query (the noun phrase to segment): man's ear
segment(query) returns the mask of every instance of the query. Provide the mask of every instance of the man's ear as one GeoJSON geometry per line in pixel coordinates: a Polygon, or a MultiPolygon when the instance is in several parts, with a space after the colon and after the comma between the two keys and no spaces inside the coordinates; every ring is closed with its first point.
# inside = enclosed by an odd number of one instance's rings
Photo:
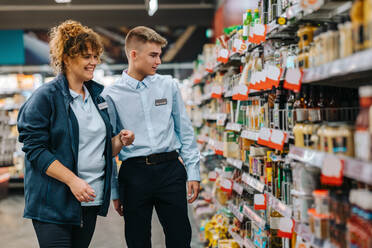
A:
{"type": "Polygon", "coordinates": [[[133,50],[130,51],[130,58],[132,59],[136,59],[138,55],[138,52],[137,51],[133,49],[133,50]]]}

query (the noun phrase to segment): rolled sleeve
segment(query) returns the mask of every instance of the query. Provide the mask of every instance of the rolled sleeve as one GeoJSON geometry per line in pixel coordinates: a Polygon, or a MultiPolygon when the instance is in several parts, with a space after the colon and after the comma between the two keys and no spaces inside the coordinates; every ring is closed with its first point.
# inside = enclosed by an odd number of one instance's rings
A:
{"type": "Polygon", "coordinates": [[[49,140],[50,132],[49,128],[50,120],[50,116],[52,112],[52,105],[47,94],[42,91],[37,91],[21,108],[18,116],[18,120],[19,141],[24,144],[22,149],[25,153],[27,158],[33,166],[43,173],[45,173],[51,163],[57,160],[54,154],[49,149],[49,140]]]}
{"type": "Polygon", "coordinates": [[[188,116],[179,90],[176,81],[173,84],[173,99],[172,114],[174,121],[175,127],[175,131],[181,143],[180,155],[183,160],[185,164],[188,176],[188,181],[200,181],[200,172],[199,168],[200,160],[200,153],[197,146],[192,125],[190,120],[188,116]]]}

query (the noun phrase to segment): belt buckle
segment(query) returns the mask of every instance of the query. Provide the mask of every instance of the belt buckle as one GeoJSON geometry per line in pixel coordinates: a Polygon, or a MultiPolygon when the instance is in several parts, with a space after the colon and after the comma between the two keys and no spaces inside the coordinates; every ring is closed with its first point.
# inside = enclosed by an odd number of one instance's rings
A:
{"type": "Polygon", "coordinates": [[[145,163],[146,161],[146,165],[153,165],[154,163],[149,162],[149,156],[146,156],[145,163]]]}

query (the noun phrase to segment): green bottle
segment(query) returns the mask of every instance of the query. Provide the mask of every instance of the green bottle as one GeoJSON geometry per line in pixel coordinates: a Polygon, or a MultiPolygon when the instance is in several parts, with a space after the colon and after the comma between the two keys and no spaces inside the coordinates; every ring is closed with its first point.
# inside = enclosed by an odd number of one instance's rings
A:
{"type": "Polygon", "coordinates": [[[246,17],[243,24],[243,40],[247,40],[249,35],[249,28],[252,22],[252,12],[249,8],[246,12],[246,17]]]}
{"type": "Polygon", "coordinates": [[[254,26],[254,24],[259,24],[261,23],[259,11],[258,9],[255,9],[254,12],[253,20],[251,26],[254,26]]]}

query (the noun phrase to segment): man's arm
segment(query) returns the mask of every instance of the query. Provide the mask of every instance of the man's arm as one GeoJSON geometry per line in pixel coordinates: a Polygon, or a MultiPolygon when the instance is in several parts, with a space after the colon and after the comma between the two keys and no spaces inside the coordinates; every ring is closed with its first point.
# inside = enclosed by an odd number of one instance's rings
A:
{"type": "Polygon", "coordinates": [[[190,120],[187,114],[180,92],[178,88],[177,82],[173,81],[173,97],[172,114],[174,121],[175,127],[175,131],[182,144],[180,150],[180,155],[185,164],[188,176],[188,189],[189,203],[191,203],[197,198],[199,191],[200,173],[199,169],[200,159],[200,154],[196,142],[194,135],[194,131],[190,120]]]}

